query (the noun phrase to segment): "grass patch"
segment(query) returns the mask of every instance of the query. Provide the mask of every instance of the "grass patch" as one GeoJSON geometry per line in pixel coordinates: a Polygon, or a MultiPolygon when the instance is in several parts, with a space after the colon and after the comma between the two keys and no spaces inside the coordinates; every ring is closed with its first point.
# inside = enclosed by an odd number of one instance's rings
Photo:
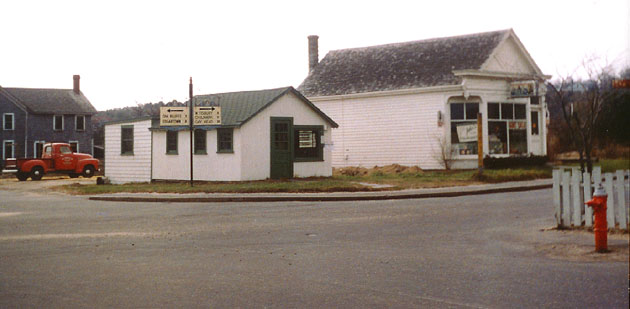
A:
{"type": "Polygon", "coordinates": [[[625,169],[630,169],[630,159],[601,159],[599,163],[599,164],[596,163],[595,165],[600,165],[603,173],[614,172],[618,170],[625,169]]]}
{"type": "Polygon", "coordinates": [[[359,173],[352,172],[351,175],[335,173],[333,177],[325,178],[312,178],[285,180],[271,180],[240,182],[196,182],[192,188],[188,182],[170,182],[136,183],[120,185],[94,185],[74,184],[62,186],[56,189],[75,194],[144,193],[259,193],[263,192],[276,193],[284,193],[347,192],[395,190],[458,186],[489,183],[529,180],[551,177],[551,168],[536,168],[485,170],[480,177],[475,170],[439,171],[423,171],[419,169],[398,169],[377,168],[359,173]],[[361,183],[384,185],[390,186],[386,188],[375,188],[361,183]]]}

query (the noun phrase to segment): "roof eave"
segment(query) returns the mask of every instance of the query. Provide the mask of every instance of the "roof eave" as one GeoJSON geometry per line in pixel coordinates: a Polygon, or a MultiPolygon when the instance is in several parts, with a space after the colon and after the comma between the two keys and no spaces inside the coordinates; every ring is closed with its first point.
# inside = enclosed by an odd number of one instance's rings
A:
{"type": "Polygon", "coordinates": [[[479,77],[496,79],[517,80],[538,80],[543,81],[551,78],[551,75],[537,74],[515,73],[495,71],[477,70],[470,70],[456,70],[452,71],[455,76],[462,77],[479,77]]]}

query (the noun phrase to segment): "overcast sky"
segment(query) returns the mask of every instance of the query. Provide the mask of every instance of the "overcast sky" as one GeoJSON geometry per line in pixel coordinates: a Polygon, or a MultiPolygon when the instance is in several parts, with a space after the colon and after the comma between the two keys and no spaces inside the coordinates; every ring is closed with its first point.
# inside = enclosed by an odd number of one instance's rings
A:
{"type": "Polygon", "coordinates": [[[630,65],[630,0],[566,1],[539,0],[517,1],[345,1],[341,0],[283,1],[130,1],[11,1],[0,0],[0,64],[0,87],[72,88],[72,74],[81,74],[81,90],[98,110],[129,106],[141,103],[188,99],[188,77],[193,77],[195,94],[262,89],[299,85],[308,72],[307,35],[318,34],[320,59],[330,50],[358,47],[512,28],[544,73],[557,76],[574,70],[586,56],[596,55],[619,68],[630,65]]]}

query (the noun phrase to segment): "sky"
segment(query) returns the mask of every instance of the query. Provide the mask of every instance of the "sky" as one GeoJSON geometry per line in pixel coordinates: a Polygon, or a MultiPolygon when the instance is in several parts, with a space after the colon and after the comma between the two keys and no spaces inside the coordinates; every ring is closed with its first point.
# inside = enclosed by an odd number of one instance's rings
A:
{"type": "Polygon", "coordinates": [[[201,94],[264,89],[299,85],[308,73],[307,35],[319,35],[319,55],[321,60],[330,50],[368,46],[512,28],[543,72],[556,77],[575,72],[584,58],[595,57],[619,70],[630,65],[630,0],[516,1],[401,1],[397,0],[373,1],[314,0],[310,1],[189,1],[185,0],[171,1],[63,1],[0,0],[0,86],[34,88],[72,88],[72,75],[81,74],[81,89],[97,110],[125,107],[142,103],[188,99],[189,77],[193,78],[194,95],[201,94]]]}

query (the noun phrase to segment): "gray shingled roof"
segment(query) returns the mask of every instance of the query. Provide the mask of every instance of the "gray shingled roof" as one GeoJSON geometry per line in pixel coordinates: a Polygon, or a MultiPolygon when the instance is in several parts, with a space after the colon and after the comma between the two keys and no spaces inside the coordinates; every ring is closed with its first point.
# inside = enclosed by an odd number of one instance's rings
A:
{"type": "Polygon", "coordinates": [[[203,95],[198,95],[194,97],[195,104],[199,106],[208,105],[217,105],[221,106],[222,126],[240,126],[254,116],[281,96],[288,92],[292,92],[305,102],[311,108],[329,122],[333,127],[337,127],[337,124],[320,110],[301,94],[292,87],[285,87],[281,88],[263,90],[235,92],[203,95]]]}
{"type": "Polygon", "coordinates": [[[497,31],[460,36],[440,38],[359,48],[346,49],[330,51],[312,71],[298,88],[300,92],[309,97],[337,95],[381,91],[459,84],[461,80],[453,74],[452,70],[479,69],[510,30],[497,31]]]}
{"type": "Polygon", "coordinates": [[[3,89],[25,106],[33,113],[40,114],[93,114],[97,112],[89,101],[82,93],[78,95],[71,89],[51,89],[29,88],[3,88],[3,89]]]}

